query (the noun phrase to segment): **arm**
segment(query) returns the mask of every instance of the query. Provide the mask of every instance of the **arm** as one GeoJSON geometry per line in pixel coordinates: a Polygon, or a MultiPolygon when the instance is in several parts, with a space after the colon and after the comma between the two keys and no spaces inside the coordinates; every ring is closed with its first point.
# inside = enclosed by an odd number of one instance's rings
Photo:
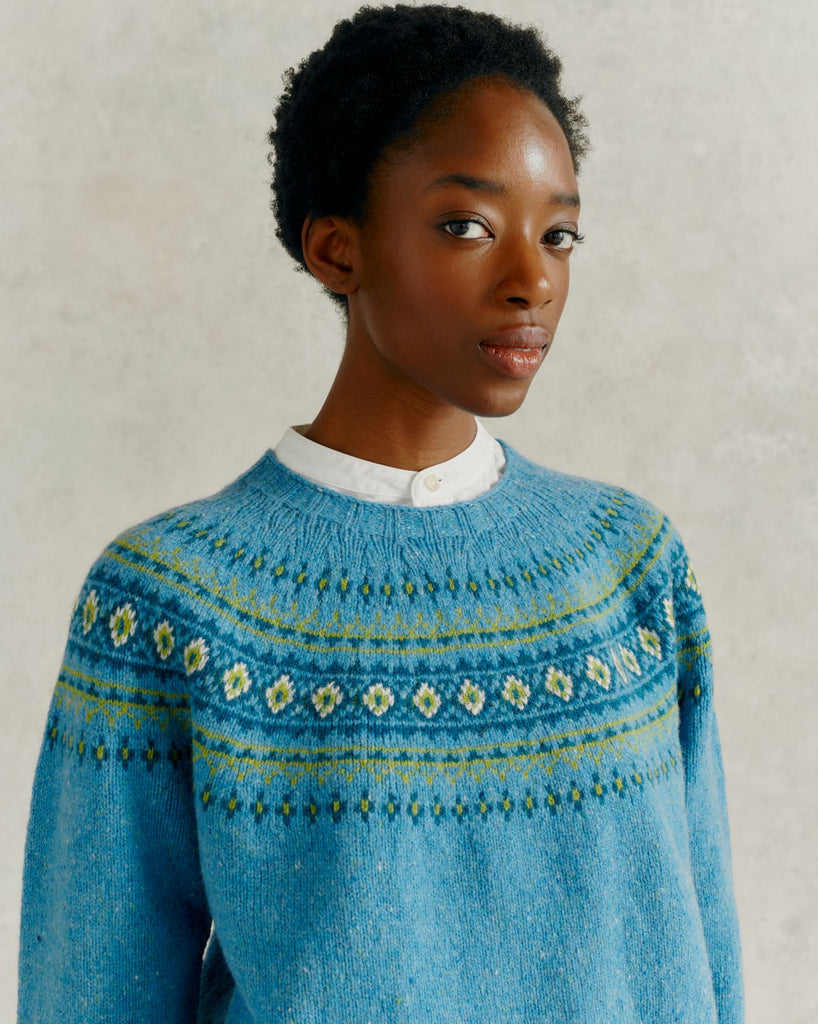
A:
{"type": "Polygon", "coordinates": [[[740,1024],[745,1020],[740,937],[733,885],[729,826],[720,739],[713,701],[713,676],[710,636],[697,581],[681,538],[673,531],[673,590],[671,615],[675,618],[680,718],[680,738],[684,764],[686,804],[693,875],[710,963],[719,1023],[740,1024]]]}
{"type": "Polygon", "coordinates": [[[72,620],[35,775],[25,854],[20,942],[18,1024],[51,1021],[66,1024],[162,1020],[168,1024],[195,1022],[202,955],[211,923],[199,867],[189,748],[190,711],[177,622],[172,642],[157,626],[167,619],[150,596],[150,580],[122,567],[108,549],[97,560],[83,585],[72,620]]]}

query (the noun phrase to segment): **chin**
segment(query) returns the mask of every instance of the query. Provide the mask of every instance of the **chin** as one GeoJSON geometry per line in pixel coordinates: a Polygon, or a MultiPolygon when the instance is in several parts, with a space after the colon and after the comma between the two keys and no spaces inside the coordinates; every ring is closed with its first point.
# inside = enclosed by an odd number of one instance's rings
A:
{"type": "Polygon", "coordinates": [[[483,395],[468,407],[468,411],[475,415],[488,418],[509,416],[517,411],[522,405],[527,395],[530,381],[526,381],[524,388],[509,391],[502,389],[483,395]]]}

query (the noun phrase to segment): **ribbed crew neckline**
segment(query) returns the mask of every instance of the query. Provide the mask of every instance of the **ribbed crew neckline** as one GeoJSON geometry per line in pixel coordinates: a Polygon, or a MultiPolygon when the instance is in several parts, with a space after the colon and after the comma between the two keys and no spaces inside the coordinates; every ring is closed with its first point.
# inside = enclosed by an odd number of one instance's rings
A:
{"type": "MultiPolygon", "coordinates": [[[[487,491],[473,498],[439,506],[419,507],[369,501],[339,492],[310,480],[290,469],[278,460],[272,448],[267,449],[258,461],[236,484],[242,482],[308,517],[314,517],[350,528],[385,537],[400,535],[429,538],[462,534],[472,535],[507,524],[525,510],[526,492],[518,486],[529,462],[506,441],[497,437],[506,457],[505,470],[497,483],[487,491]]],[[[542,473],[552,472],[542,467],[536,467],[542,473]]]]}

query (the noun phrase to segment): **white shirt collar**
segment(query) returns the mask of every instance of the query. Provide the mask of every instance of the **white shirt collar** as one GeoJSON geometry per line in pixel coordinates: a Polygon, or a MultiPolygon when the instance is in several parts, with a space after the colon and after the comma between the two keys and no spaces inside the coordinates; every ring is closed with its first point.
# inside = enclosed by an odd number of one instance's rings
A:
{"type": "Polygon", "coordinates": [[[477,430],[472,443],[464,450],[449,460],[418,471],[406,470],[361,459],[317,443],[303,436],[310,424],[288,427],[274,450],[276,458],[288,468],[314,482],[363,500],[418,506],[434,506],[472,499],[488,490],[497,483],[505,467],[505,456],[501,446],[479,421],[475,419],[477,430]]]}

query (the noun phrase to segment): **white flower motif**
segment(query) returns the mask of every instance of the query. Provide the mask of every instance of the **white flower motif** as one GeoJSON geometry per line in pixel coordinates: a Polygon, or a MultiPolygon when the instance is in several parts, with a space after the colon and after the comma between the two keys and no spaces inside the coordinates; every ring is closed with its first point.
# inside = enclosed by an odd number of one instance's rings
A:
{"type": "Polygon", "coordinates": [[[628,682],[628,677],[620,662],[618,655],[615,649],[610,649],[609,653],[619,676],[624,682],[628,682]]]}
{"type": "Polygon", "coordinates": [[[294,699],[294,688],[289,674],[282,674],[265,692],[267,703],[271,711],[276,714],[289,704],[294,699]]]}
{"type": "Polygon", "coordinates": [[[637,631],[642,649],[647,653],[661,660],[662,656],[661,644],[659,636],[655,631],[639,626],[638,626],[637,631]]]}
{"type": "Polygon", "coordinates": [[[251,680],[245,663],[238,662],[230,669],[226,670],[222,678],[226,699],[232,700],[238,697],[249,689],[251,685],[251,680]]]}
{"type": "Polygon", "coordinates": [[[324,718],[335,709],[342,699],[342,693],[339,687],[333,681],[313,692],[311,699],[313,704],[320,717],[324,718]]]}
{"type": "Polygon", "coordinates": [[[671,628],[675,628],[675,622],[674,609],[672,597],[669,597],[664,599],[663,603],[666,619],[671,628]]]}
{"type": "Polygon", "coordinates": [[[200,637],[188,643],[183,652],[183,658],[186,674],[189,675],[196,671],[201,670],[208,661],[209,654],[209,650],[203,638],[200,637]]]}
{"type": "Polygon", "coordinates": [[[697,579],[691,564],[689,562],[685,579],[685,585],[699,595],[700,591],[697,579]]]}
{"type": "Polygon", "coordinates": [[[607,664],[597,657],[589,654],[586,660],[586,675],[589,680],[597,683],[606,690],[610,688],[611,676],[610,669],[607,664]]]}
{"type": "Polygon", "coordinates": [[[95,590],[91,590],[88,595],[84,603],[82,611],[83,630],[83,634],[87,634],[91,629],[97,618],[99,607],[99,603],[98,596],[95,590]]]}
{"type": "Polygon", "coordinates": [[[136,617],[130,602],[118,607],[111,616],[109,622],[110,631],[114,646],[118,647],[124,644],[133,635],[136,625],[136,617]]]}
{"type": "Polygon", "coordinates": [[[519,709],[524,708],[529,700],[531,691],[529,686],[517,678],[512,675],[508,675],[504,682],[504,687],[502,693],[503,698],[519,709]]]}
{"type": "Polygon", "coordinates": [[[441,704],[441,699],[434,689],[424,682],[414,695],[413,700],[414,705],[429,719],[436,714],[441,704]]]}
{"type": "Polygon", "coordinates": [[[545,684],[547,690],[566,701],[569,700],[573,692],[573,684],[570,676],[557,669],[553,666],[550,666],[546,675],[545,684]]]}
{"type": "Polygon", "coordinates": [[[458,698],[459,702],[471,713],[475,715],[481,711],[485,702],[485,692],[475,685],[468,679],[464,679],[458,698]]]}
{"type": "Polygon", "coordinates": [[[171,653],[175,645],[173,629],[168,621],[165,620],[156,626],[153,636],[158,654],[162,660],[166,660],[171,653]]]}
{"type": "Polygon", "coordinates": [[[391,690],[380,683],[371,685],[363,699],[363,703],[374,715],[379,716],[386,712],[394,703],[394,696],[391,690]]]}
{"type": "Polygon", "coordinates": [[[641,668],[634,653],[629,649],[620,644],[619,647],[619,651],[624,665],[632,672],[637,675],[641,675],[641,668]]]}

